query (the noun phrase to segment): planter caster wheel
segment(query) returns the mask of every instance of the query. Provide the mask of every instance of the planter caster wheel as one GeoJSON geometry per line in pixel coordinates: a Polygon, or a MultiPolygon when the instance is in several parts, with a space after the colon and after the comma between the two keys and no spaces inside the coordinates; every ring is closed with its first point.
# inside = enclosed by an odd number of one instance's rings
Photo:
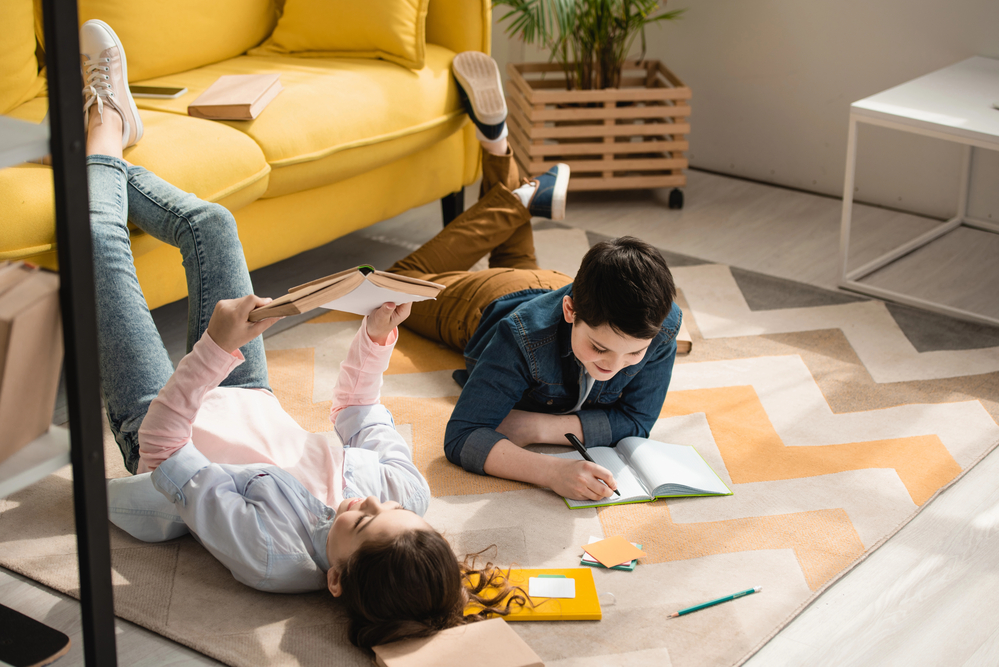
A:
{"type": "Polygon", "coordinates": [[[682,209],[684,204],[684,198],[683,193],[679,188],[675,188],[670,191],[668,199],[668,209],[682,209]]]}

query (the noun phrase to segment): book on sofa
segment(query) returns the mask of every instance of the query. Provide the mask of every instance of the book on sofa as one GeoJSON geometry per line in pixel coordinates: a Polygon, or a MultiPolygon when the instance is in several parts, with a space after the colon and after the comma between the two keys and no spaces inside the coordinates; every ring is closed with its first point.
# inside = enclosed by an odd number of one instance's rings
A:
{"type": "Polygon", "coordinates": [[[367,264],[289,289],[289,293],[251,312],[248,320],[255,322],[266,318],[301,314],[318,307],[365,316],[386,302],[401,304],[433,299],[445,288],[440,284],[376,270],[367,264]]]}
{"type": "MultiPolygon", "coordinates": [[[[692,446],[672,444],[636,437],[629,437],[621,440],[613,447],[593,447],[586,450],[595,462],[612,472],[621,497],[612,496],[601,501],[564,499],[570,509],[584,508],[652,501],[661,498],[719,495],[729,495],[733,493],[697,452],[692,446]]],[[[582,460],[581,456],[575,451],[553,455],[562,458],[582,460]]]]}
{"type": "Polygon", "coordinates": [[[188,115],[209,120],[254,120],[283,88],[280,82],[280,73],[274,74],[228,75],[221,76],[188,106],[188,115]]]}

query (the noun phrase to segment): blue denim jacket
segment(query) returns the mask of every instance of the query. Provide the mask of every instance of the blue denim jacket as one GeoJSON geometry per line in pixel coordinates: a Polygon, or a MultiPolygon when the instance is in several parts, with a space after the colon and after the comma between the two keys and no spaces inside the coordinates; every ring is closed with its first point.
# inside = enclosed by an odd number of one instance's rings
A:
{"type": "MultiPolygon", "coordinates": [[[[454,378],[464,388],[446,428],[444,448],[448,460],[473,473],[484,474],[484,463],[491,449],[504,436],[495,430],[512,409],[553,414],[566,413],[574,408],[579,398],[583,367],[571,351],[571,324],[565,322],[562,312],[563,296],[572,294],[570,285],[558,290],[525,290],[498,298],[484,312],[480,324],[465,349],[466,371],[455,371],[454,378]]],[[[586,447],[611,445],[628,436],[646,437],[659,415],[669,385],[676,352],[676,339],[682,315],[675,303],[641,362],[623,369],[607,382],[597,381],[579,412],[586,447]]]]}

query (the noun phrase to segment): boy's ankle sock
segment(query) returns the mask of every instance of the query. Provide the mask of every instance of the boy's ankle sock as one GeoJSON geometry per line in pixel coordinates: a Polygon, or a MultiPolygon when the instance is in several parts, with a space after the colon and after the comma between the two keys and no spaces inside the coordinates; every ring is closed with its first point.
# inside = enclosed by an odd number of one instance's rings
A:
{"type": "Polygon", "coordinates": [[[512,192],[521,202],[527,209],[531,200],[538,186],[538,181],[531,181],[512,191],[512,192]]]}
{"type": "Polygon", "coordinates": [[[501,124],[501,128],[498,133],[494,132],[496,136],[492,137],[487,137],[482,131],[478,123],[476,125],[475,135],[478,141],[485,143],[495,142],[505,138],[508,136],[508,130],[505,121],[501,124]]]}

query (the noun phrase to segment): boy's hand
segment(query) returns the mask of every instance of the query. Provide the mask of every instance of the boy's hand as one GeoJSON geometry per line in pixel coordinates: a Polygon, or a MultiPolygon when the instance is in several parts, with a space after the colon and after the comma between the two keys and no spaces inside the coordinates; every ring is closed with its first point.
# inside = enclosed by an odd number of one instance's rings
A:
{"type": "Polygon", "coordinates": [[[562,464],[556,470],[556,478],[552,480],[551,487],[556,493],[573,500],[601,500],[610,496],[617,487],[616,483],[611,472],[605,468],[597,464],[586,461],[572,460],[561,460],[562,464]]]}
{"type": "Polygon", "coordinates": [[[387,302],[370,313],[367,318],[366,328],[367,334],[372,341],[379,345],[386,345],[389,334],[410,315],[412,303],[406,303],[398,306],[394,303],[387,302]]]}
{"type": "Polygon", "coordinates": [[[238,299],[222,300],[216,304],[206,332],[220,348],[230,354],[263,333],[281,318],[277,317],[264,319],[254,323],[248,321],[249,313],[256,308],[270,303],[272,299],[259,297],[252,294],[238,299]]]}

